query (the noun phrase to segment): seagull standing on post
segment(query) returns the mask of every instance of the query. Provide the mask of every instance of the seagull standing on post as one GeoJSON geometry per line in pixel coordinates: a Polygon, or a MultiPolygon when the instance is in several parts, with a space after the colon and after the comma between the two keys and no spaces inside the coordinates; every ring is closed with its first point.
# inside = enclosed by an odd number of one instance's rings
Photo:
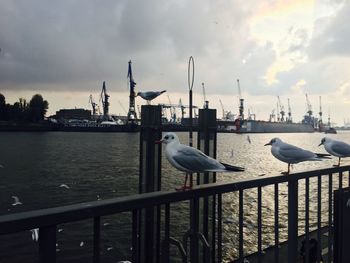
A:
{"type": "Polygon", "coordinates": [[[319,145],[319,146],[324,145],[325,150],[330,154],[339,158],[338,160],[338,164],[336,165],[332,165],[335,167],[339,167],[340,165],[340,159],[343,157],[350,157],[350,145],[344,142],[336,140],[326,137],[324,137],[319,145]]]}
{"type": "Polygon", "coordinates": [[[192,185],[187,186],[188,173],[218,172],[239,172],[244,171],[244,168],[222,163],[206,155],[199,150],[189,146],[180,143],[179,139],[176,134],[172,132],[167,132],[161,140],[154,142],[157,143],[165,143],[166,147],[165,151],[166,153],[166,157],[172,166],[181,171],[185,172],[186,174],[184,185],[180,188],[175,190],[181,190],[192,189],[192,185]]]}
{"type": "Polygon", "coordinates": [[[152,91],[138,92],[136,96],[136,97],[139,96],[147,101],[148,106],[149,105],[151,100],[155,99],[157,97],[163,93],[167,91],[165,90],[161,91],[152,91]]]}
{"type": "Polygon", "coordinates": [[[269,145],[273,146],[271,148],[271,152],[274,157],[283,162],[288,163],[288,171],[286,172],[282,172],[282,174],[289,174],[290,172],[290,165],[293,164],[305,161],[321,161],[324,159],[330,159],[326,157],[331,155],[327,154],[324,154],[314,153],[310,151],[297,147],[287,143],[284,143],[281,139],[277,138],[273,138],[269,143],[265,144],[265,146],[269,145]]]}

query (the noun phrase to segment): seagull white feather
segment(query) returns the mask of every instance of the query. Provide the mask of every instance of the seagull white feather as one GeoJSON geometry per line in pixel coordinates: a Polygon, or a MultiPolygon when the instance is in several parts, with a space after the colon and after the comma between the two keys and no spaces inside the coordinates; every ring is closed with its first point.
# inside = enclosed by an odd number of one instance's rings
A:
{"type": "Polygon", "coordinates": [[[273,146],[271,148],[271,152],[273,156],[279,160],[288,164],[288,171],[283,173],[288,174],[289,174],[290,170],[290,164],[293,164],[306,161],[321,161],[324,159],[330,159],[326,157],[330,155],[324,154],[314,153],[284,142],[281,139],[277,138],[273,138],[269,143],[265,144],[265,146],[269,145],[273,146]]]}
{"type": "Polygon", "coordinates": [[[341,158],[346,157],[350,157],[350,145],[344,142],[337,140],[332,139],[327,137],[324,137],[319,145],[319,146],[324,145],[325,150],[330,154],[334,156],[338,157],[338,164],[333,166],[339,167],[341,158]]]}
{"type": "MultiPolygon", "coordinates": [[[[166,157],[172,166],[181,171],[188,173],[217,172],[231,172],[244,171],[244,168],[222,163],[206,155],[199,150],[189,146],[180,143],[178,136],[174,133],[170,132],[165,134],[161,140],[155,143],[165,143],[166,147],[165,151],[166,157]]],[[[188,188],[185,181],[183,188],[184,189],[188,188]]]]}

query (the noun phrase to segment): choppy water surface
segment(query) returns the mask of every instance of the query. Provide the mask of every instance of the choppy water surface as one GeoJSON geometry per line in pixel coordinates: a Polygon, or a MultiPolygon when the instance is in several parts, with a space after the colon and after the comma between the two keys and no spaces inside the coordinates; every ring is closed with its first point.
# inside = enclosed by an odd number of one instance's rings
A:
{"type": "MultiPolygon", "coordinates": [[[[138,190],[139,133],[52,133],[0,133],[0,215],[38,209],[135,194],[138,190]],[[12,207],[13,200],[10,196],[18,196],[23,204],[12,207]]],[[[246,171],[242,173],[233,173],[217,174],[218,181],[223,182],[246,178],[254,178],[270,174],[274,175],[286,170],[287,165],[275,159],[270,152],[270,147],[263,146],[274,137],[278,137],[287,142],[313,151],[324,152],[323,147],[317,147],[324,134],[314,133],[312,134],[250,134],[250,144],[246,135],[228,134],[218,134],[218,142],[217,155],[219,160],[229,163],[245,167],[246,171]]],[[[88,221],[57,226],[57,262],[90,262],[92,257],[92,222],[88,221]]],[[[102,217],[102,261],[107,263],[130,258],[130,214],[102,217]]],[[[36,262],[37,243],[32,241],[30,231],[18,234],[0,237],[0,262],[36,262]]],[[[224,226],[224,255],[226,260],[232,259],[237,254],[238,218],[238,197],[236,193],[224,194],[224,226]]],[[[256,204],[256,190],[245,191],[244,204],[244,236],[246,252],[256,251],[256,229],[257,223],[256,204]]],[[[264,187],[263,192],[263,247],[273,243],[273,209],[274,199],[272,187],[264,187]]],[[[183,183],[184,175],[170,166],[163,155],[162,168],[162,190],[171,190],[183,183]]],[[[183,219],[187,213],[188,203],[174,205],[180,213],[171,213],[172,235],[180,238],[188,227],[188,221],[183,219]]],[[[282,208],[287,204],[286,186],[282,185],[280,189],[280,222],[281,240],[285,237],[286,227],[286,211],[282,208]]],[[[336,162],[336,158],[320,162],[307,162],[294,165],[293,172],[329,167],[336,162]]],[[[350,142],[350,132],[343,132],[329,136],[350,142]]],[[[315,215],[316,207],[310,204],[311,227],[315,227],[316,223],[315,215]]],[[[178,133],[181,141],[187,143],[188,133],[178,133]]],[[[317,181],[310,180],[311,199],[316,192],[312,190],[317,181]]],[[[303,201],[300,201],[300,215],[303,215],[303,201]]],[[[302,183],[299,188],[299,195],[304,194],[302,183]]],[[[327,206],[323,204],[322,208],[326,212],[327,206]]],[[[321,218],[326,222],[327,216],[321,218]]],[[[345,159],[342,164],[348,163],[345,159]]],[[[325,204],[329,201],[323,200],[325,204]]]]}

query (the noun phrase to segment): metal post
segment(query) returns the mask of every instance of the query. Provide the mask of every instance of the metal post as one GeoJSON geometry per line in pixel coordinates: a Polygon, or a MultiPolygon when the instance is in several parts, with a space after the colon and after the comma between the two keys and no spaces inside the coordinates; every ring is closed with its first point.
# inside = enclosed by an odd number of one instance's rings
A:
{"type": "Polygon", "coordinates": [[[298,233],[298,181],[294,179],[292,179],[288,181],[288,263],[295,263],[297,262],[298,254],[298,239],[297,241],[298,233]]]}
{"type": "MultiPolygon", "coordinates": [[[[199,110],[198,128],[197,144],[197,148],[204,152],[207,155],[216,158],[217,131],[216,114],[216,109],[210,109],[206,108],[199,110]]],[[[199,229],[210,245],[211,249],[213,249],[212,257],[213,263],[215,258],[215,250],[214,252],[216,237],[216,224],[215,220],[216,216],[216,207],[215,196],[211,197],[206,197],[200,200],[199,212],[201,216],[199,217],[200,221],[199,223],[200,225],[199,229]]],[[[212,183],[216,182],[216,173],[209,173],[197,174],[197,184],[203,184],[212,183]]],[[[204,245],[201,247],[203,251],[200,251],[203,259],[202,261],[205,262],[205,257],[206,253],[204,245]]]]}
{"type": "MultiPolygon", "coordinates": [[[[140,144],[140,165],[139,188],[139,192],[142,193],[157,191],[161,191],[161,145],[157,145],[153,142],[161,138],[161,106],[143,105],[141,108],[141,121],[140,144]]],[[[140,241],[139,245],[140,249],[139,254],[139,258],[140,262],[158,262],[159,260],[160,231],[159,212],[158,208],[147,208],[141,211],[139,227],[140,234],[139,232],[140,241]]]]}
{"type": "Polygon", "coordinates": [[[45,263],[50,262],[55,263],[56,261],[56,227],[55,225],[53,226],[43,227],[39,229],[39,262],[41,263],[45,263]]]}

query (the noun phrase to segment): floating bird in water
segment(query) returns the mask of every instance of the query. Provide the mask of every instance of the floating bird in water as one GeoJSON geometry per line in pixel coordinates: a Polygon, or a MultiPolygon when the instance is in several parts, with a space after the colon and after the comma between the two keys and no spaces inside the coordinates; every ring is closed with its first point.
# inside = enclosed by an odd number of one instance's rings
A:
{"type": "Polygon", "coordinates": [[[290,165],[293,164],[305,161],[321,161],[324,159],[330,159],[326,156],[331,156],[328,154],[324,154],[314,153],[310,151],[294,146],[290,144],[284,143],[281,139],[277,138],[273,138],[269,143],[265,144],[265,146],[269,145],[273,146],[271,148],[271,152],[273,156],[283,162],[284,162],[288,163],[288,170],[287,172],[283,172],[283,174],[289,174],[290,172],[290,165]]]}
{"type": "Polygon", "coordinates": [[[32,232],[32,237],[33,241],[36,241],[37,242],[39,238],[39,228],[37,228],[29,230],[32,232]]]}
{"type": "Polygon", "coordinates": [[[12,206],[22,205],[24,203],[21,202],[17,196],[12,196],[13,200],[14,198],[14,203],[12,203],[12,206]]]}
{"type": "Polygon", "coordinates": [[[185,145],[181,144],[177,135],[172,132],[167,132],[161,140],[155,142],[158,143],[165,143],[166,147],[165,152],[166,152],[166,156],[171,165],[177,169],[186,173],[185,181],[183,186],[176,190],[182,190],[191,189],[193,185],[187,186],[188,173],[192,173],[215,172],[237,172],[244,171],[244,168],[222,163],[206,155],[202,152],[192,147],[185,145]]]}
{"type": "Polygon", "coordinates": [[[339,167],[341,158],[346,157],[350,157],[350,145],[344,142],[336,140],[326,137],[324,137],[319,145],[319,146],[324,145],[325,150],[330,154],[339,158],[338,160],[338,164],[334,165],[335,167],[339,167]]]}
{"type": "Polygon", "coordinates": [[[136,96],[139,96],[147,101],[148,105],[150,102],[150,101],[154,99],[163,93],[167,91],[165,90],[161,91],[152,91],[138,92],[136,96]]]}
{"type": "Polygon", "coordinates": [[[84,246],[84,242],[82,240],[80,243],[80,247],[84,246]]]}
{"type": "Polygon", "coordinates": [[[58,187],[69,189],[70,187],[69,186],[65,184],[62,184],[58,187]]]}

